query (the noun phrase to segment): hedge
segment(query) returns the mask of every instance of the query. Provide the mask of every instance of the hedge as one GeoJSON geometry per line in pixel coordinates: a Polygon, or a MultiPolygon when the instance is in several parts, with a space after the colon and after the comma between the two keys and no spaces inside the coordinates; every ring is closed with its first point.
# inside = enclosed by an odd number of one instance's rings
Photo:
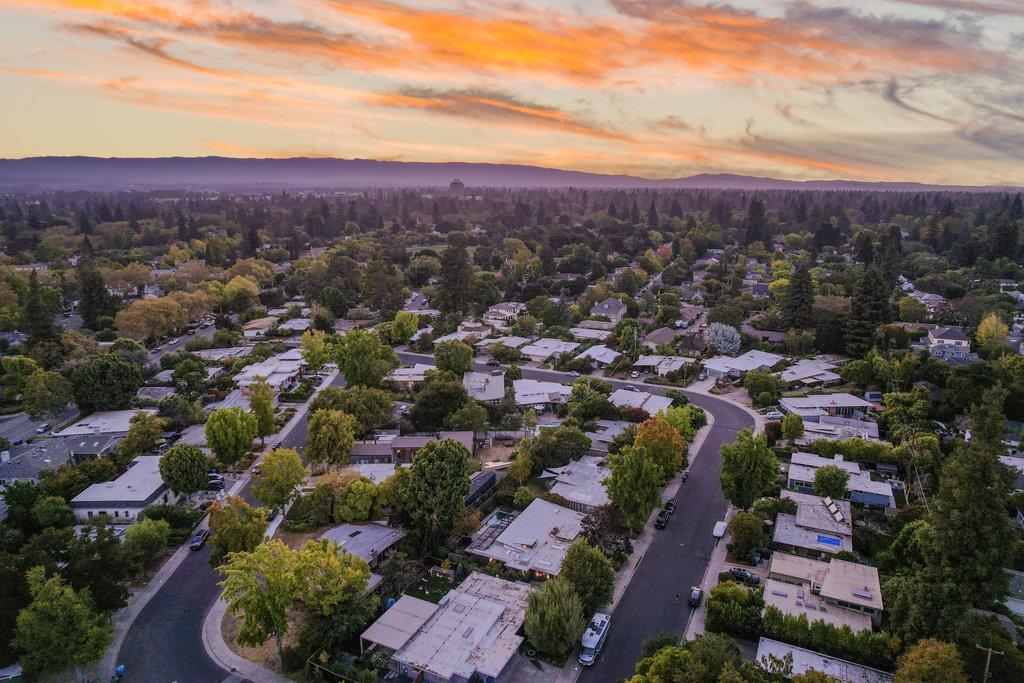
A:
{"type": "Polygon", "coordinates": [[[870,667],[888,671],[894,670],[901,650],[899,637],[882,632],[877,633],[870,630],[864,630],[854,633],[848,625],[839,628],[822,621],[808,622],[806,615],[795,616],[786,614],[770,605],[764,612],[761,621],[761,635],[770,638],[870,667]]]}
{"type": "Polygon", "coordinates": [[[900,465],[899,461],[892,446],[886,443],[867,441],[855,438],[837,441],[825,440],[817,440],[809,444],[807,449],[822,456],[831,458],[838,454],[842,454],[845,459],[863,465],[872,466],[882,463],[900,465]]]}

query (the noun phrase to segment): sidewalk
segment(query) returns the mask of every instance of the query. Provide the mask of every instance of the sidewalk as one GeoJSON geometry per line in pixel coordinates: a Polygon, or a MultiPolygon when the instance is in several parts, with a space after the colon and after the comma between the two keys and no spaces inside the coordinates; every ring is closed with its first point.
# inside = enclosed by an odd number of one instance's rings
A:
{"type": "Polygon", "coordinates": [[[239,680],[246,679],[263,683],[286,683],[291,680],[282,675],[241,657],[232,651],[223,638],[221,630],[221,622],[227,610],[227,604],[219,598],[208,612],[203,627],[203,642],[205,650],[212,660],[239,680]]]}
{"type": "MultiPolygon", "coordinates": [[[[723,571],[726,563],[727,551],[727,537],[722,537],[716,544],[700,585],[704,592],[704,597],[698,609],[693,611],[687,625],[684,635],[685,640],[691,640],[697,635],[703,633],[706,615],[706,603],[710,589],[716,584],[719,573],[723,571]]],[[[728,523],[736,512],[735,508],[730,505],[728,509],[724,520],[728,523]]]]}

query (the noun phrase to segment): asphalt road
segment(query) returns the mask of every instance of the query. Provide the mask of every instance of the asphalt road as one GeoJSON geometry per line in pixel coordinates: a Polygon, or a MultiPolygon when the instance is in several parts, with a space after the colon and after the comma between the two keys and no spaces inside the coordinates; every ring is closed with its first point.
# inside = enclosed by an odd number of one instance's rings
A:
{"type": "MultiPolygon", "coordinates": [[[[643,640],[663,632],[683,635],[690,613],[687,601],[690,587],[701,583],[716,542],[712,535],[713,524],[724,519],[728,505],[722,493],[719,480],[721,471],[721,446],[734,440],[736,433],[745,428],[753,428],[755,422],[746,411],[726,401],[709,396],[684,391],[691,402],[705,409],[714,416],[714,424],[690,467],[690,474],[676,498],[678,507],[665,529],[656,532],[653,542],[642,558],[625,592],[613,613],[609,638],[595,665],[582,671],[578,680],[605,683],[631,677],[643,640]]],[[[569,382],[572,378],[566,373],[549,370],[523,368],[523,378],[569,382]]],[[[650,393],[664,395],[669,388],[635,381],[607,379],[614,388],[622,388],[631,385],[650,393]]],[[[406,363],[432,361],[432,356],[400,351],[399,358],[406,363]]],[[[477,360],[474,367],[480,372],[494,369],[477,360]]]]}

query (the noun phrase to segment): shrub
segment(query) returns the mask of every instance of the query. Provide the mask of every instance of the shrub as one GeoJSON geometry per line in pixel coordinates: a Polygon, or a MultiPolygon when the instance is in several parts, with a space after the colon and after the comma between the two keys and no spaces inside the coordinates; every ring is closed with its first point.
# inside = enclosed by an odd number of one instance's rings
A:
{"type": "Polygon", "coordinates": [[[513,497],[513,505],[516,509],[523,510],[535,499],[532,493],[526,486],[521,486],[517,488],[513,497]]]}
{"type": "Polygon", "coordinates": [[[868,629],[855,633],[847,626],[838,628],[822,621],[809,622],[806,615],[796,616],[785,614],[773,606],[765,610],[761,622],[763,636],[867,666],[884,670],[893,670],[896,665],[897,657],[901,649],[899,638],[882,632],[876,633],[868,629]]]}
{"type": "Polygon", "coordinates": [[[762,620],[761,613],[764,606],[763,589],[749,590],[731,581],[726,581],[716,585],[710,592],[706,604],[707,608],[706,627],[708,631],[721,633],[748,640],[757,640],[762,631],[762,620]]]}

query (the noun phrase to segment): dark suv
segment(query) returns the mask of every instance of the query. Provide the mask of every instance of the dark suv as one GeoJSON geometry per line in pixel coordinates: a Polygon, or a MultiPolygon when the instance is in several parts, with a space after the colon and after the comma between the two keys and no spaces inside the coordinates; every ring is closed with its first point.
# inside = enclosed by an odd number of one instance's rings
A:
{"type": "Polygon", "coordinates": [[[731,567],[728,572],[730,576],[733,580],[743,584],[756,585],[760,584],[760,577],[745,569],[737,567],[731,567]]]}
{"type": "Polygon", "coordinates": [[[663,509],[659,511],[654,523],[654,526],[659,529],[663,529],[667,524],[670,514],[667,510],[663,509]]]}

